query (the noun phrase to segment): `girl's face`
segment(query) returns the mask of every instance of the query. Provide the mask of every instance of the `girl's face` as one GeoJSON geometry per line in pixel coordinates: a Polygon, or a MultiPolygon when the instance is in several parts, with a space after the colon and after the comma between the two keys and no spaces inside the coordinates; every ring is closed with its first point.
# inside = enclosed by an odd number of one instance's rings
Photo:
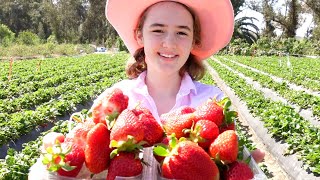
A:
{"type": "Polygon", "coordinates": [[[140,45],[144,46],[145,60],[148,68],[148,72],[153,72],[171,74],[179,72],[180,68],[184,65],[188,58],[193,46],[193,21],[192,16],[188,10],[180,4],[172,2],[161,2],[150,7],[146,13],[146,18],[143,25],[142,32],[137,32],[137,40],[140,45]]]}

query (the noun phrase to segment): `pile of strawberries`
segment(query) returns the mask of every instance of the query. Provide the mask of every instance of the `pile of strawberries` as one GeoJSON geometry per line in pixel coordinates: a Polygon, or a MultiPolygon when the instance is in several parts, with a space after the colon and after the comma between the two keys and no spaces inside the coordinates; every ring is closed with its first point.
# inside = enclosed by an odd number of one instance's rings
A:
{"type": "Polygon", "coordinates": [[[230,109],[231,103],[227,98],[220,101],[210,100],[195,108],[184,106],[174,111],[160,116],[162,127],[157,121],[149,110],[138,106],[133,109],[128,109],[128,98],[120,89],[115,89],[93,105],[92,113],[80,122],[65,136],[59,133],[52,133],[43,138],[42,163],[46,166],[48,171],[55,172],[61,176],[76,177],[84,167],[90,172],[91,176],[107,170],[106,180],[114,180],[117,176],[126,177],[138,176],[142,173],[144,161],[139,156],[145,147],[153,147],[155,157],[159,163],[160,176],[170,179],[237,179],[253,179],[253,174],[249,166],[243,161],[237,159],[239,151],[238,139],[235,130],[234,121],[238,114],[230,109]]]}

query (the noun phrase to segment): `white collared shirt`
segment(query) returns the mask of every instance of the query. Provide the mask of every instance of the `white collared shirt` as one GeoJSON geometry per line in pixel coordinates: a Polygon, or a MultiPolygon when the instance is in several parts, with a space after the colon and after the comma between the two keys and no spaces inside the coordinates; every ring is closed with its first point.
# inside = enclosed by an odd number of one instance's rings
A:
{"type": "MultiPolygon", "coordinates": [[[[182,79],[181,83],[180,88],[176,97],[176,101],[174,107],[170,110],[173,110],[183,106],[197,107],[198,106],[210,98],[216,97],[218,100],[222,98],[224,94],[219,88],[214,86],[210,85],[203,84],[197,81],[193,81],[188,73],[185,73],[182,79]]],[[[104,96],[114,88],[118,88],[122,90],[124,94],[129,97],[129,101],[128,108],[133,109],[139,102],[141,107],[148,108],[160,124],[160,120],[156,105],[153,99],[150,95],[148,91],[147,85],[145,84],[146,72],[147,71],[143,71],[137,78],[131,80],[127,79],[128,80],[123,80],[115,84],[110,88],[106,89],[95,101],[95,102],[100,99],[104,96]]]]}

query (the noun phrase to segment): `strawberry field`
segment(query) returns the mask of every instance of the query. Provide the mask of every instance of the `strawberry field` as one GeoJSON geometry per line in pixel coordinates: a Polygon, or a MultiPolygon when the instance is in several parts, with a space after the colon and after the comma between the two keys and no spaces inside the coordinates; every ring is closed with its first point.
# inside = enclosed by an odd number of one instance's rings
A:
{"type": "MultiPolygon", "coordinates": [[[[29,169],[40,155],[39,149],[44,135],[51,131],[66,133],[68,129],[67,117],[74,112],[87,110],[81,109],[79,105],[85,105],[96,98],[104,89],[121,80],[126,78],[124,70],[127,54],[117,54],[113,55],[90,55],[78,57],[67,57],[52,59],[41,59],[18,61],[0,61],[0,145],[3,152],[6,147],[12,147],[0,161],[0,179],[27,179],[29,169]],[[12,145],[23,137],[48,125],[53,124],[52,128],[48,131],[44,132],[38,137],[24,143],[22,148],[17,148],[12,145]]],[[[283,167],[280,156],[284,159],[288,156],[294,156],[294,160],[301,162],[303,171],[301,174],[314,179],[319,178],[320,170],[320,132],[319,128],[320,120],[320,60],[308,58],[278,57],[257,57],[217,56],[208,61],[209,69],[215,73],[207,73],[201,82],[220,86],[215,76],[222,80],[223,84],[229,87],[243,103],[255,120],[261,122],[267,134],[276,143],[285,144],[285,149],[278,154],[280,160],[279,164],[283,167]]],[[[248,128],[240,120],[237,124],[237,133],[241,143],[245,144],[247,148],[251,150],[255,149],[256,142],[252,141],[247,132],[248,128]]],[[[261,163],[261,168],[268,177],[278,179],[270,174],[267,164],[261,163]]],[[[289,171],[292,167],[282,168],[290,175],[289,171]]],[[[263,144],[264,139],[260,138],[263,144]]]]}

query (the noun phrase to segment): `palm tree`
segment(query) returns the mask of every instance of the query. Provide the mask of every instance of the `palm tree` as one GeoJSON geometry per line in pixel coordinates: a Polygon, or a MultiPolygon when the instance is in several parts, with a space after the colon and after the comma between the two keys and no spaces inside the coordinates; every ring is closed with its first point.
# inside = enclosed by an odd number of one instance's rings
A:
{"type": "Polygon", "coordinates": [[[259,39],[259,28],[255,25],[253,21],[256,20],[257,22],[257,19],[253,17],[242,17],[235,20],[234,30],[233,39],[239,39],[237,38],[243,39],[248,43],[251,45],[259,39]]]}

